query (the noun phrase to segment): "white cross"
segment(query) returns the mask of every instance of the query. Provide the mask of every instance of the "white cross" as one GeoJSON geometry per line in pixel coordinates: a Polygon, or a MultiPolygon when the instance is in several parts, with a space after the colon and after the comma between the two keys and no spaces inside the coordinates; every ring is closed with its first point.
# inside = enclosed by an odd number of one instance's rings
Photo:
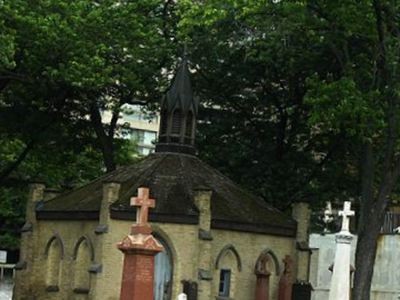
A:
{"type": "Polygon", "coordinates": [[[324,210],[324,214],[323,221],[327,226],[327,224],[332,222],[333,220],[332,214],[333,216],[332,206],[330,201],[329,200],[326,204],[326,209],[324,210]]]}
{"type": "Polygon", "coordinates": [[[343,218],[342,223],[342,227],[341,231],[349,232],[349,227],[350,217],[355,215],[355,212],[351,210],[351,202],[349,201],[345,201],[344,203],[344,207],[343,211],[339,211],[339,216],[342,216],[343,218]]]}

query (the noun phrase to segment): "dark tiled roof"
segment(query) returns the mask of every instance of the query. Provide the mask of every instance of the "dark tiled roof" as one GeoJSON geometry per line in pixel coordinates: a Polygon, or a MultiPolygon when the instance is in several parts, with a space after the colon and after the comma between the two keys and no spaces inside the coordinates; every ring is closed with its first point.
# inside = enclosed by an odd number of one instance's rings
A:
{"type": "Polygon", "coordinates": [[[44,203],[37,209],[38,218],[42,219],[57,218],[69,219],[84,218],[97,218],[102,198],[102,182],[117,182],[121,184],[120,195],[119,199],[111,205],[111,217],[118,219],[135,219],[135,209],[129,206],[131,196],[136,196],[138,187],[142,186],[150,188],[151,196],[156,199],[156,208],[151,211],[150,220],[155,221],[179,223],[197,224],[199,214],[194,202],[194,190],[207,188],[213,191],[211,200],[212,220],[212,227],[226,229],[274,234],[286,236],[295,236],[296,222],[278,210],[266,204],[263,200],[248,193],[236,185],[229,179],[194,156],[168,153],[157,153],[149,156],[134,165],[123,167],[96,180],[78,189],[65,194],[44,203]]]}

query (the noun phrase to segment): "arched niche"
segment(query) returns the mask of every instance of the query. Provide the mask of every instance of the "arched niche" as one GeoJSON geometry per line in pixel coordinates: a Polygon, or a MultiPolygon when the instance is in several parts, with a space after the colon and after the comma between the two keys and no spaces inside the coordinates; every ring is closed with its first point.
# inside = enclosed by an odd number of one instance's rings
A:
{"type": "Polygon", "coordinates": [[[94,261],[94,258],[95,254],[93,245],[89,237],[85,236],[81,236],[76,243],[74,247],[73,258],[75,260],[76,260],[78,253],[79,248],[80,246],[83,242],[87,243],[88,249],[90,253],[90,261],[94,261]]]}
{"type": "Polygon", "coordinates": [[[217,279],[216,282],[217,285],[215,289],[216,294],[215,296],[223,298],[234,298],[235,296],[236,286],[238,274],[242,269],[242,264],[240,256],[238,252],[235,247],[231,244],[224,247],[219,253],[216,259],[215,266],[215,272],[214,277],[217,279]]]}
{"type": "Polygon", "coordinates": [[[88,294],[90,290],[90,276],[89,269],[91,264],[94,260],[94,248],[90,239],[86,236],[81,236],[78,240],[75,245],[73,254],[74,270],[73,285],[73,289],[74,293],[81,294],[88,294]]]}
{"type": "Polygon", "coordinates": [[[280,270],[279,261],[277,257],[271,249],[264,249],[260,254],[257,259],[255,266],[255,272],[256,274],[260,274],[269,272],[270,273],[274,272],[277,277],[280,273],[280,270]]]}
{"type": "Polygon", "coordinates": [[[240,272],[242,270],[242,266],[241,259],[238,252],[232,244],[228,244],[230,245],[226,245],[219,253],[216,260],[215,267],[217,269],[221,268],[220,267],[221,261],[224,257],[230,253],[232,254],[236,261],[237,269],[240,272]]]}
{"type": "MultiPolygon", "coordinates": [[[[276,276],[279,276],[280,272],[279,262],[276,256],[273,251],[269,249],[266,249],[260,253],[255,263],[254,272],[256,276],[255,299],[276,299],[276,296],[270,288],[271,274],[275,273],[276,276]]],[[[277,281],[279,277],[275,277],[273,281],[277,281]]]]}
{"type": "Polygon", "coordinates": [[[154,226],[154,230],[153,234],[156,239],[163,245],[164,251],[157,254],[155,258],[155,267],[154,290],[154,300],[171,300],[172,294],[173,278],[174,262],[175,252],[171,242],[166,233],[156,226],[154,226]]]}
{"type": "Polygon", "coordinates": [[[58,234],[54,234],[48,241],[46,245],[44,254],[46,262],[46,279],[45,277],[46,285],[46,291],[51,292],[58,292],[60,288],[61,277],[62,265],[62,261],[64,257],[64,246],[63,242],[61,238],[58,234]]]}

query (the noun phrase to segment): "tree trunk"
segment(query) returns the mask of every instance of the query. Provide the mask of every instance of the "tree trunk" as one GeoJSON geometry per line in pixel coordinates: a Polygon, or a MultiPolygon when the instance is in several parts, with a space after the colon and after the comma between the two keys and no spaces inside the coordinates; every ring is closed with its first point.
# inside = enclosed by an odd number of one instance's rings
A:
{"type": "Polygon", "coordinates": [[[94,129],[99,142],[103,158],[103,161],[107,172],[114,171],[116,169],[115,156],[114,141],[113,137],[114,133],[114,130],[110,130],[109,135],[106,134],[104,126],[102,122],[101,115],[99,109],[94,102],[90,107],[91,122],[94,129]]]}
{"type": "Polygon", "coordinates": [[[354,280],[353,296],[352,300],[370,300],[370,292],[376,254],[377,250],[377,244],[380,231],[379,229],[381,226],[380,221],[376,216],[375,218],[371,218],[364,228],[363,232],[358,232],[358,237],[356,253],[356,257],[355,261],[356,269],[354,280]]]}
{"type": "MultiPolygon", "coordinates": [[[[372,146],[371,144],[365,145],[364,158],[362,165],[362,192],[358,231],[358,237],[355,262],[355,266],[356,270],[354,280],[353,296],[352,300],[369,300],[370,296],[371,286],[378,243],[381,228],[383,224],[384,218],[389,202],[390,195],[398,179],[400,170],[400,160],[392,158],[393,147],[388,147],[386,154],[387,163],[384,164],[383,178],[379,186],[379,191],[374,198],[374,174],[375,170],[374,165],[372,146]]],[[[393,136],[389,135],[388,145],[392,145],[393,136]]],[[[394,123],[390,122],[393,127],[394,123]]]]}
{"type": "Polygon", "coordinates": [[[116,168],[116,164],[114,158],[115,150],[114,152],[114,147],[112,139],[111,140],[107,137],[104,141],[101,142],[101,149],[106,170],[108,172],[114,171],[116,168]]]}

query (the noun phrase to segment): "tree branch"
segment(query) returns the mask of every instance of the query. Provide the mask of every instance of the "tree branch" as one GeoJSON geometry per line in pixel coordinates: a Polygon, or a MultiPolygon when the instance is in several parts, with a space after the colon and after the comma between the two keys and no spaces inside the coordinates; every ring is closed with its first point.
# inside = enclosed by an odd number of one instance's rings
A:
{"type": "Polygon", "coordinates": [[[0,185],[11,173],[11,172],[17,168],[27,156],[32,149],[33,149],[35,142],[35,140],[31,140],[25,147],[15,160],[12,162],[0,172],[0,185]]]}
{"type": "Polygon", "coordinates": [[[114,137],[117,124],[119,117],[119,111],[114,111],[112,115],[108,132],[108,137],[109,139],[113,139],[114,137]]]}

